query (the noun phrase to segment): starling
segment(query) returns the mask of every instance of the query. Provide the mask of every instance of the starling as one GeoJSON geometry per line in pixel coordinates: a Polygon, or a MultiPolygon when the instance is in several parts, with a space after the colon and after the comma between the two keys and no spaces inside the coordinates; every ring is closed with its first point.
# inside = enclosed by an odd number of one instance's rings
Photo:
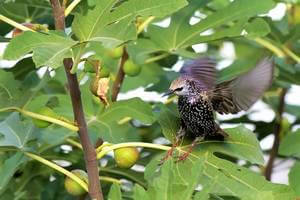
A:
{"type": "Polygon", "coordinates": [[[172,155],[173,150],[178,144],[180,139],[186,135],[193,138],[193,142],[188,151],[178,158],[184,161],[192,150],[192,149],[199,141],[210,138],[226,138],[228,135],[219,126],[214,119],[214,113],[215,111],[221,114],[236,113],[242,110],[248,110],[263,94],[271,85],[273,74],[273,63],[271,59],[265,58],[258,63],[253,69],[242,75],[232,80],[222,83],[216,84],[216,75],[215,62],[207,57],[186,62],[180,71],[180,76],[172,82],[168,92],[165,95],[175,94],[179,97],[178,102],[178,108],[180,116],[181,125],[176,137],[176,140],[171,150],[167,153],[166,158],[172,155]]]}

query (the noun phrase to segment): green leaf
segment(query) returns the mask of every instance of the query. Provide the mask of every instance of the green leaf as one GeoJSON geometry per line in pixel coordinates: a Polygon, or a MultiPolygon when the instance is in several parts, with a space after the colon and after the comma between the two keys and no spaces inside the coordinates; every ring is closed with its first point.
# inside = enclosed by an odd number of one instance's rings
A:
{"type": "Polygon", "coordinates": [[[151,0],[153,1],[145,0],[133,0],[125,2],[118,6],[115,6],[117,0],[108,0],[102,1],[98,0],[95,7],[76,15],[72,25],[72,29],[77,37],[82,41],[96,41],[103,42],[103,45],[111,48],[129,40],[136,38],[136,29],[133,23],[137,16],[152,16],[163,17],[177,10],[186,5],[186,0],[167,1],[151,0]]]}
{"type": "Polygon", "coordinates": [[[160,171],[157,175],[153,177],[153,179],[148,181],[149,185],[147,192],[148,196],[152,199],[178,200],[187,200],[191,199],[192,193],[193,195],[194,190],[198,183],[200,178],[203,173],[203,161],[204,160],[200,159],[195,161],[188,160],[183,163],[175,163],[174,160],[169,160],[165,162],[160,171]],[[188,171],[190,173],[185,173],[188,171]]]}
{"type": "Polygon", "coordinates": [[[269,26],[266,21],[261,18],[256,18],[248,24],[247,25],[245,29],[247,33],[247,35],[246,36],[251,38],[267,36],[266,35],[271,31],[269,26]]]}
{"type": "Polygon", "coordinates": [[[114,165],[112,166],[100,167],[100,169],[101,171],[109,176],[123,178],[127,179],[136,183],[144,187],[146,187],[146,183],[144,177],[143,178],[144,174],[145,173],[136,171],[129,169],[122,169],[116,166],[114,162],[114,165]]]}
{"type": "Polygon", "coordinates": [[[0,147],[13,147],[17,148],[21,150],[25,150],[26,148],[26,144],[36,136],[33,135],[34,131],[34,126],[31,124],[25,121],[21,121],[18,113],[13,113],[3,121],[0,124],[0,147]]]}
{"type": "Polygon", "coordinates": [[[127,49],[128,53],[133,60],[138,63],[143,64],[147,58],[149,58],[151,53],[159,52],[165,50],[151,40],[143,38],[139,38],[134,42],[129,43],[127,49]]]}
{"type": "Polygon", "coordinates": [[[0,13],[9,18],[18,22],[24,23],[22,22],[29,21],[34,22],[38,20],[43,17],[47,17],[51,16],[51,7],[48,1],[38,0],[14,0],[14,1],[6,3],[4,3],[0,2],[0,13]]]}
{"type": "Polygon", "coordinates": [[[169,140],[173,142],[171,143],[175,142],[175,138],[178,131],[180,127],[180,120],[168,109],[164,107],[162,107],[162,109],[159,114],[158,118],[157,118],[160,125],[161,126],[163,135],[169,140]]]}
{"type": "Polygon", "coordinates": [[[108,199],[109,200],[122,200],[122,196],[120,187],[119,185],[114,183],[111,187],[109,192],[108,199]]]}
{"type": "MultiPolygon", "coordinates": [[[[263,197],[265,197],[260,199],[274,199],[278,200],[283,199],[292,200],[294,196],[293,192],[289,186],[277,184],[273,184],[265,180],[263,176],[246,168],[237,165],[228,161],[219,158],[209,153],[201,153],[195,152],[196,157],[202,158],[204,157],[206,165],[204,173],[209,179],[217,184],[211,190],[218,195],[227,195],[236,196],[242,199],[253,200],[263,197]]],[[[199,150],[200,148],[196,149],[199,150]]]]}
{"type": "Polygon", "coordinates": [[[300,158],[300,151],[299,147],[300,143],[300,130],[298,129],[297,131],[290,133],[284,137],[281,143],[280,144],[279,149],[279,153],[280,155],[289,156],[294,156],[300,158]]]}
{"type": "Polygon", "coordinates": [[[289,179],[289,183],[295,192],[296,195],[299,196],[300,196],[300,186],[299,188],[300,182],[300,163],[298,162],[297,161],[291,169],[288,175],[289,179]]]}
{"type": "Polygon", "coordinates": [[[167,0],[163,1],[157,0],[133,0],[125,2],[118,7],[117,7],[116,11],[111,12],[114,19],[128,18],[139,16],[155,16],[159,18],[162,18],[173,13],[174,12],[187,5],[187,1],[185,0],[167,0]]]}
{"type": "Polygon", "coordinates": [[[0,100],[1,98],[0,104],[0,108],[7,107],[5,106],[15,105],[19,102],[21,94],[21,93],[19,89],[22,83],[16,80],[15,80],[12,73],[3,71],[4,70],[0,70],[0,77],[1,81],[0,86],[0,100]]]}
{"type": "Polygon", "coordinates": [[[71,136],[75,136],[74,132],[71,131],[65,128],[61,128],[56,126],[50,126],[45,129],[41,130],[40,131],[37,137],[39,144],[39,152],[41,152],[63,143],[67,138],[71,136]]]}
{"type": "Polygon", "coordinates": [[[139,98],[133,98],[131,99],[118,101],[112,104],[100,115],[98,119],[102,121],[109,122],[120,120],[124,118],[125,117],[130,117],[134,119],[136,119],[146,124],[152,124],[155,120],[155,119],[152,113],[152,109],[150,105],[146,103],[139,98]]]}
{"type": "Polygon", "coordinates": [[[274,2],[270,0],[267,0],[262,2],[258,0],[250,1],[252,2],[245,0],[239,0],[233,2],[224,8],[216,11],[216,12],[208,16],[204,19],[202,20],[198,23],[191,27],[191,32],[182,34],[181,33],[180,37],[183,40],[178,45],[183,44],[187,41],[196,36],[200,33],[211,28],[214,28],[228,22],[236,20],[243,18],[255,16],[255,15],[264,13],[266,12],[274,6],[274,2]]]}
{"type": "Polygon", "coordinates": [[[4,163],[0,168],[0,175],[1,179],[0,180],[0,195],[4,192],[6,188],[8,183],[13,176],[14,174],[21,164],[25,162],[24,156],[21,152],[17,152],[12,156],[10,158],[6,159],[4,163]]]}
{"type": "Polygon", "coordinates": [[[31,57],[29,57],[21,60],[13,67],[8,69],[4,69],[5,71],[13,73],[14,76],[16,80],[23,80],[26,76],[29,73],[35,70],[35,66],[31,57]]]}
{"type": "MultiPolygon", "coordinates": [[[[262,2],[258,0],[253,1],[241,0],[237,0],[211,14],[194,25],[189,25],[189,21],[195,11],[206,4],[208,1],[191,1],[189,6],[174,14],[171,19],[171,25],[167,28],[163,28],[156,26],[150,26],[148,31],[151,38],[158,46],[166,51],[170,51],[173,52],[181,48],[185,48],[193,44],[229,37],[241,36],[242,34],[243,27],[246,26],[247,19],[253,16],[264,13],[273,7],[274,3],[270,0],[267,0],[262,2]],[[237,20],[239,20],[236,24],[231,27],[221,29],[217,28],[237,20]],[[205,36],[199,34],[210,29],[215,29],[213,35],[205,36]],[[164,38],[160,36],[164,34],[164,38]]],[[[250,35],[264,35],[269,31],[266,23],[262,22],[262,20],[255,20],[248,28],[250,35]],[[262,30],[258,30],[253,26],[259,25],[263,25],[262,30]]]]}
{"type": "Polygon", "coordinates": [[[37,68],[38,67],[46,65],[53,68],[57,68],[63,65],[63,59],[67,57],[71,57],[71,53],[70,51],[71,47],[78,43],[69,38],[64,36],[58,32],[52,31],[48,33],[40,33],[27,31],[12,40],[7,47],[4,53],[4,58],[10,60],[15,60],[20,58],[33,50],[33,60],[37,68]]]}
{"type": "Polygon", "coordinates": [[[142,200],[140,199],[146,200],[150,200],[148,196],[147,197],[147,193],[144,188],[137,184],[136,183],[133,189],[133,199],[136,200],[142,200]]]}

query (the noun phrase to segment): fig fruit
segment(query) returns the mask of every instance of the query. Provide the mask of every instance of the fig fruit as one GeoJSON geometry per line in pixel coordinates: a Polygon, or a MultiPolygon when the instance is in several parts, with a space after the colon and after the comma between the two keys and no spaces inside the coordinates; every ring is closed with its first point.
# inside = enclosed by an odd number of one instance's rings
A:
{"type": "Polygon", "coordinates": [[[100,70],[99,78],[100,77],[101,78],[105,78],[109,76],[110,72],[108,68],[104,66],[102,66],[100,70]]]}
{"type": "Polygon", "coordinates": [[[141,66],[135,64],[132,60],[128,59],[124,64],[123,69],[125,74],[132,77],[137,76],[139,73],[140,75],[141,70],[141,66]]]}
{"type": "MultiPolygon", "coordinates": [[[[68,193],[74,196],[77,196],[85,194],[86,192],[79,184],[70,178],[68,177],[66,177],[64,183],[65,188],[68,193]]],[[[85,182],[88,183],[88,176],[86,172],[82,170],[78,169],[76,169],[71,171],[73,174],[77,176],[85,182]]]]}
{"type": "Polygon", "coordinates": [[[108,53],[108,57],[109,56],[112,58],[117,59],[121,57],[123,53],[124,49],[123,51],[123,46],[118,46],[120,47],[117,47],[113,49],[109,49],[107,53],[108,53]]]}
{"type": "Polygon", "coordinates": [[[123,147],[125,148],[121,148],[114,150],[114,158],[118,166],[118,167],[123,168],[130,168],[136,163],[139,158],[139,152],[136,147],[123,147]]]}
{"type": "MultiPolygon", "coordinates": [[[[50,108],[48,107],[44,107],[37,111],[38,114],[44,115],[50,117],[57,118],[57,114],[50,108]]],[[[52,124],[51,122],[46,121],[34,118],[32,119],[34,124],[34,125],[38,127],[39,128],[45,128],[52,124]]]]}

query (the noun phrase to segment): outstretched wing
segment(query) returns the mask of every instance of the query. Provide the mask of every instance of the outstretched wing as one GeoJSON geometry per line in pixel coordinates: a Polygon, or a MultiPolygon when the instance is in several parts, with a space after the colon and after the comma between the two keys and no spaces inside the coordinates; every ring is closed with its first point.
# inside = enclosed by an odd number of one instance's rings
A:
{"type": "Polygon", "coordinates": [[[263,95],[264,91],[268,89],[272,83],[273,75],[273,71],[274,65],[272,59],[268,58],[265,58],[259,62],[256,67],[245,74],[234,79],[217,85],[215,89],[211,93],[211,99],[214,110],[221,114],[236,113],[242,110],[247,110],[263,95]]]}
{"type": "Polygon", "coordinates": [[[215,86],[216,76],[216,72],[215,67],[216,63],[212,59],[206,58],[199,58],[199,59],[187,61],[184,65],[180,71],[181,75],[183,76],[187,76],[195,80],[195,81],[198,85],[199,89],[207,89],[205,90],[213,89],[215,86]]]}

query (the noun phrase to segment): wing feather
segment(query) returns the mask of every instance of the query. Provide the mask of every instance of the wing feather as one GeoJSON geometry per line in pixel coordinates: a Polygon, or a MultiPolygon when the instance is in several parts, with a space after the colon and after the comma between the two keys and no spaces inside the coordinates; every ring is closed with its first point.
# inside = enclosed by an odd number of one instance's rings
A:
{"type": "Polygon", "coordinates": [[[242,110],[248,110],[263,94],[270,86],[272,82],[274,65],[272,59],[268,58],[265,58],[259,62],[256,67],[251,70],[245,74],[240,76],[233,80],[218,84],[211,94],[212,102],[214,109],[221,114],[236,113],[242,110]]]}
{"type": "Polygon", "coordinates": [[[202,89],[212,89],[215,87],[216,77],[216,72],[215,65],[216,65],[215,61],[209,58],[199,58],[199,59],[187,61],[184,65],[180,71],[181,75],[183,76],[187,76],[193,79],[197,83],[199,88],[202,89]]]}

